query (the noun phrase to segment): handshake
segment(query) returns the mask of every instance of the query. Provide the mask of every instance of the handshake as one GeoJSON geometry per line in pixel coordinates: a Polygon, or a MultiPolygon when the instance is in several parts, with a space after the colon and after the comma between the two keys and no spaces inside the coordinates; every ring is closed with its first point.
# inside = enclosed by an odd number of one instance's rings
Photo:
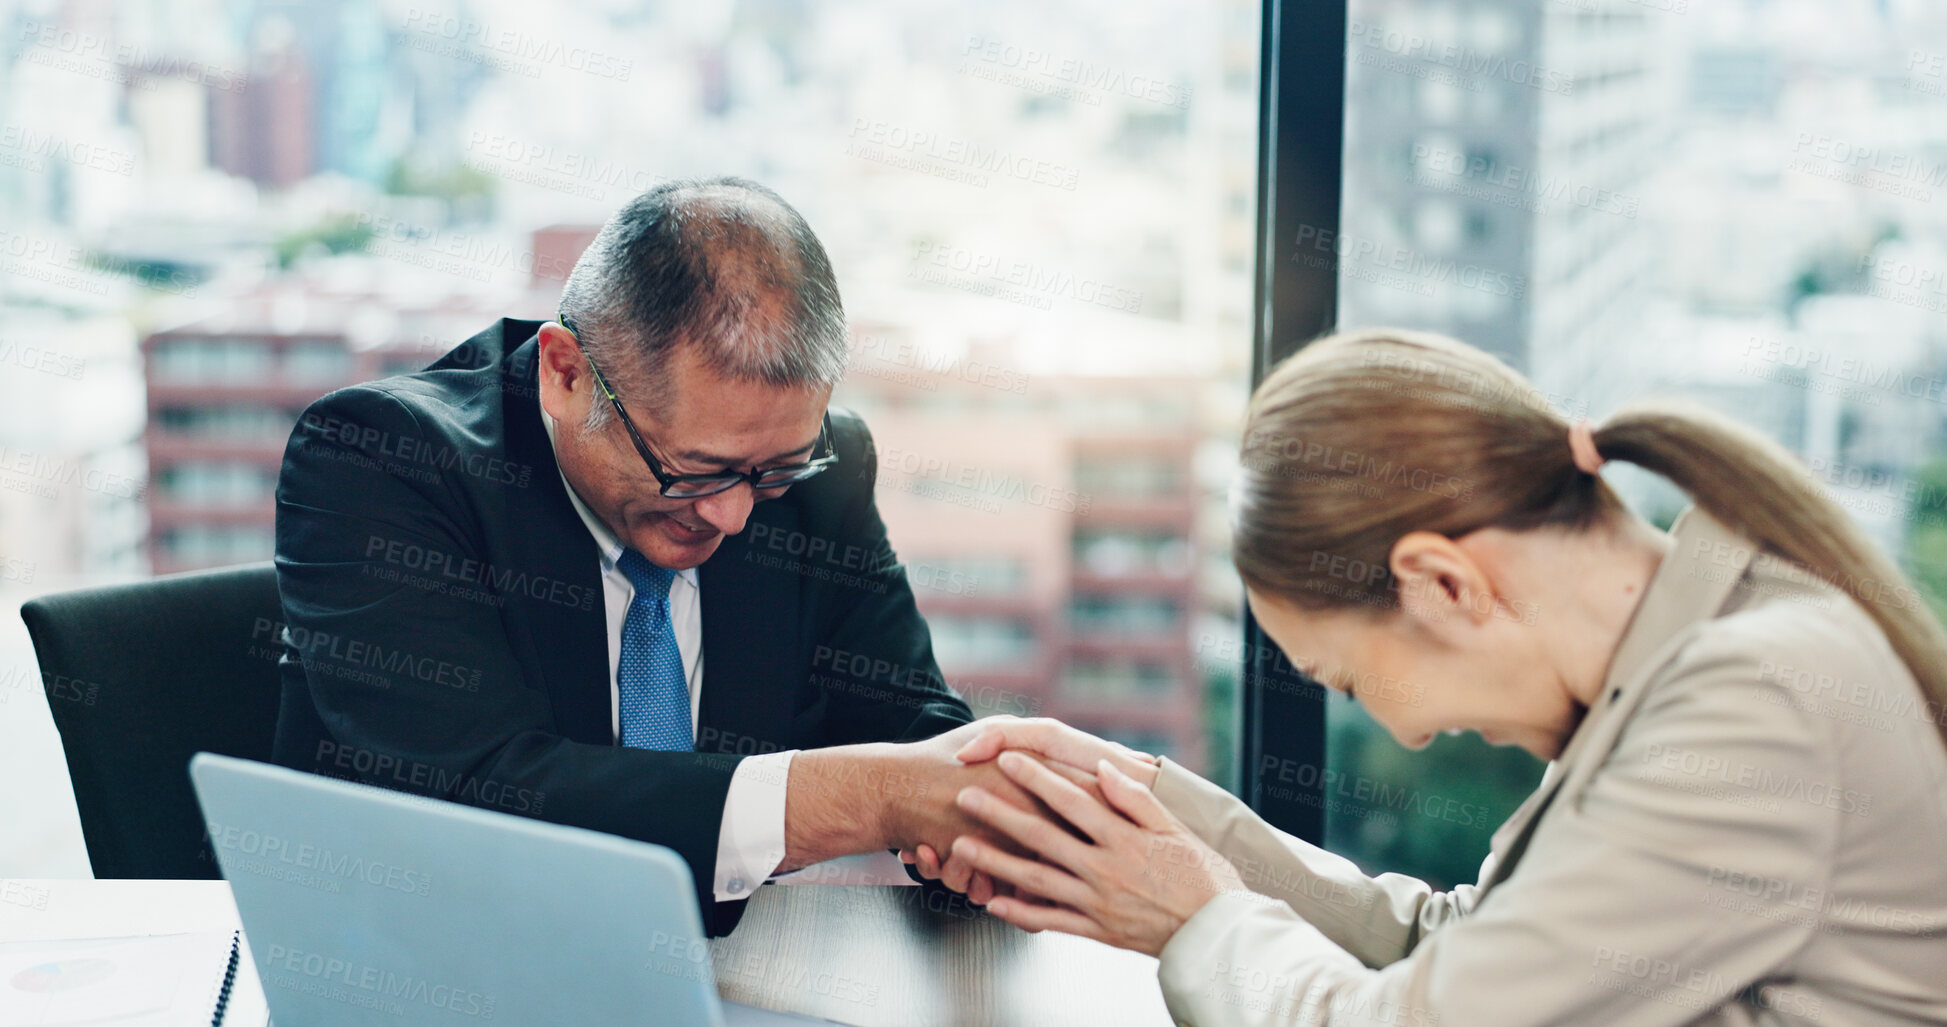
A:
{"type": "Polygon", "coordinates": [[[787,803],[786,860],[781,872],[853,852],[894,849],[925,878],[938,880],[999,917],[1031,931],[1056,929],[1155,955],[1184,921],[1218,893],[1244,888],[1229,863],[1181,825],[1150,792],[1161,770],[1155,758],[1051,720],[993,716],[917,743],[860,745],[801,752],[792,763],[787,803]]]}

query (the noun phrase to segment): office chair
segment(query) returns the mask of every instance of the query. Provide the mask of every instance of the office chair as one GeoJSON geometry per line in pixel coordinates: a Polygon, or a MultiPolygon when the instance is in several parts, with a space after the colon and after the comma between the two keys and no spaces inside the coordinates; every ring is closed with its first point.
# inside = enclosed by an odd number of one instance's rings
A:
{"type": "Polygon", "coordinates": [[[187,773],[188,759],[199,750],[269,762],[281,692],[276,660],[282,615],[272,563],[265,562],[217,570],[174,575],[143,582],[42,596],[25,603],[21,611],[35,647],[51,712],[63,745],[91,864],[96,878],[191,879],[219,877],[187,773]]]}

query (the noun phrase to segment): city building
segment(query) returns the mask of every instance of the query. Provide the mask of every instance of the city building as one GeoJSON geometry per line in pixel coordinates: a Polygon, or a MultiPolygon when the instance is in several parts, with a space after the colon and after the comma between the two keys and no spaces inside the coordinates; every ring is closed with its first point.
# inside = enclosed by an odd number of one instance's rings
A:
{"type": "Polygon", "coordinates": [[[1360,0],[1351,6],[1347,91],[1346,190],[1340,231],[1301,233],[1292,259],[1337,261],[1341,325],[1401,324],[1447,333],[1489,350],[1529,375],[1562,406],[1602,406],[1590,385],[1615,382],[1647,291],[1651,253],[1641,219],[1644,183],[1666,128],[1667,72],[1655,58],[1649,12],[1623,0],[1530,0],[1434,4],[1420,0],[1360,0]]]}
{"type": "Polygon", "coordinates": [[[852,366],[834,401],[866,416],[878,447],[877,503],[930,626],[942,672],[979,713],[1048,716],[1203,769],[1210,755],[1204,721],[1205,697],[1190,638],[1200,599],[1195,456],[1205,436],[1196,391],[1174,376],[1042,374],[1023,371],[1007,339],[975,339],[959,350],[934,349],[896,324],[856,324],[852,366]]]}
{"type": "Polygon", "coordinates": [[[272,188],[293,185],[317,171],[315,124],[317,116],[314,75],[305,53],[286,41],[257,53],[245,78],[232,89],[209,91],[210,165],[222,171],[272,188]]]}
{"type": "Polygon", "coordinates": [[[151,334],[142,341],[150,412],[144,440],[150,466],[149,553],[155,573],[169,573],[267,559],[273,550],[274,491],[285,445],[302,409],[323,394],[377,376],[373,352],[355,352],[346,330],[350,306],[287,288],[239,299],[211,318],[151,334]]]}
{"type": "Polygon", "coordinates": [[[417,370],[503,316],[551,317],[563,276],[551,269],[570,265],[594,230],[586,226],[552,226],[536,233],[530,251],[537,256],[525,290],[504,296],[480,289],[457,291],[461,279],[360,255],[326,262],[224,304],[217,314],[151,333],[141,341],[149,411],[143,439],[150,467],[148,552],[156,574],[268,559],[273,550],[274,490],[286,443],[304,406],[328,392],[352,384],[417,370]]]}

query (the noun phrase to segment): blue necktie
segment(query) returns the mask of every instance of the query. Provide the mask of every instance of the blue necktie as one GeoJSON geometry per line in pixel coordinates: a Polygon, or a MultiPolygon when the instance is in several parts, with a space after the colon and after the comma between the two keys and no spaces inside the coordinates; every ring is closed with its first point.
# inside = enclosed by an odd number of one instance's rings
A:
{"type": "Polygon", "coordinates": [[[622,746],[669,751],[693,751],[689,695],[682,659],[674,634],[667,600],[674,573],[651,563],[637,551],[625,548],[617,564],[635,589],[624,621],[617,675],[622,746]]]}

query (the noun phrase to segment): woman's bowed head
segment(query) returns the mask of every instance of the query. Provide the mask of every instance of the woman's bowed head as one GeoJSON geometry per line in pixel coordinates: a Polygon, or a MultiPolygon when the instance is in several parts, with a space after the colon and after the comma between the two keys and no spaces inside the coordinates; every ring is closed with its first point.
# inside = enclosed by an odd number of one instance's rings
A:
{"type": "MultiPolygon", "coordinates": [[[[1630,513],[1600,476],[1604,461],[1625,461],[1669,479],[1709,516],[1746,536],[1766,557],[1795,566],[1858,601],[1934,704],[1947,703],[1947,642],[1931,617],[1896,569],[1780,446],[1706,410],[1646,405],[1624,410],[1597,427],[1563,419],[1527,381],[1493,357],[1449,338],[1407,331],[1368,331],[1317,340],[1272,371],[1253,397],[1232,496],[1233,556],[1258,623],[1294,664],[1340,692],[1372,674],[1414,687],[1354,694],[1375,720],[1406,748],[1418,750],[1440,733],[1466,731],[1555,760],[1604,689],[1611,661],[1671,543],[1671,537],[1630,513]]],[[[959,837],[945,857],[925,847],[904,857],[1023,929],[1057,929],[1156,955],[1187,920],[1219,894],[1248,887],[1231,864],[1177,820],[1152,791],[1160,762],[1052,721],[999,719],[959,754],[964,762],[999,759],[1002,771],[1066,824],[1018,808],[974,787],[958,796],[961,807],[1041,859],[1024,858],[972,837],[959,837]],[[1076,773],[1061,774],[1014,751],[1029,751],[1076,773]]]]}

